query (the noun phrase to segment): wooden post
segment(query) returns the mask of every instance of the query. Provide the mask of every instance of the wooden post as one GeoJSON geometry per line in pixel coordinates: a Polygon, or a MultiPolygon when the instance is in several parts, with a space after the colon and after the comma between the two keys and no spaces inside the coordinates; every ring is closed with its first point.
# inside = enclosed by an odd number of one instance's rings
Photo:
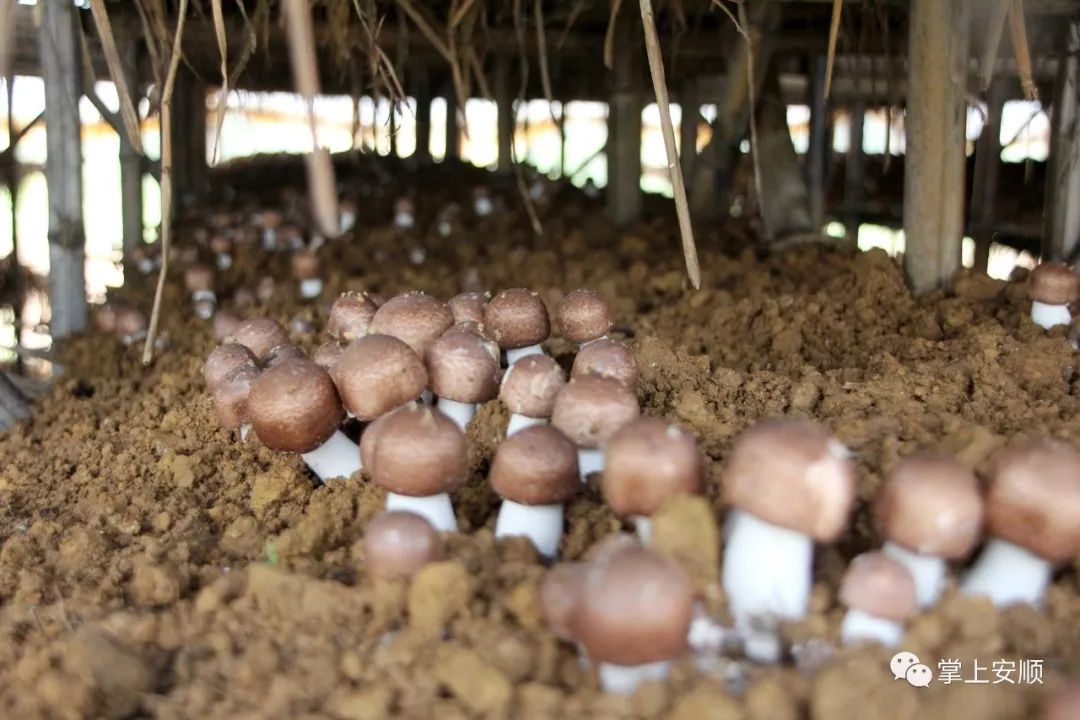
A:
{"type": "Polygon", "coordinates": [[[39,44],[46,99],[47,154],[46,167],[49,203],[50,275],[49,279],[51,312],[50,331],[54,338],[61,338],[84,331],[87,320],[87,307],[85,289],[85,240],[82,211],[81,132],[78,104],[81,93],[80,55],[75,26],[76,10],[70,2],[44,2],[40,7],[39,44]]]}
{"type": "Polygon", "coordinates": [[[909,27],[909,65],[904,193],[905,269],[910,286],[915,293],[948,287],[955,272],[960,268],[964,202],[966,87],[969,29],[969,8],[966,0],[912,0],[909,27]]]}
{"type": "Polygon", "coordinates": [[[566,136],[565,127],[568,105],[568,101],[559,101],[560,111],[558,117],[559,147],[559,178],[565,177],[566,172],[566,136]]]}
{"type": "Polygon", "coordinates": [[[860,98],[855,100],[849,110],[849,146],[846,158],[845,186],[844,195],[846,236],[850,245],[856,246],[858,239],[858,228],[860,223],[861,207],[864,198],[865,158],[863,150],[864,128],[866,109],[865,101],[860,98]]]}
{"type": "MultiPolygon", "coordinates": [[[[123,254],[125,265],[131,262],[135,252],[143,243],[143,200],[142,196],[143,158],[130,140],[126,132],[118,132],[121,181],[123,254]]],[[[120,55],[127,86],[134,97],[138,97],[137,49],[132,31],[126,28],[115,35],[117,45],[120,55]]]]}
{"type": "Polygon", "coordinates": [[[641,172],[642,96],[639,82],[641,41],[639,37],[640,24],[632,13],[624,12],[619,15],[615,49],[613,90],[609,107],[608,130],[608,167],[607,206],[609,215],[619,224],[630,224],[640,219],[642,206],[640,183],[641,172]]]}
{"type": "Polygon", "coordinates": [[[998,179],[1001,162],[1001,120],[1009,85],[1013,79],[999,76],[989,87],[986,120],[976,144],[975,161],[970,218],[971,230],[975,243],[974,269],[983,272],[987,271],[991,243],[993,234],[994,208],[996,200],[998,179]]]}
{"type": "Polygon", "coordinates": [[[181,66],[177,76],[172,103],[175,120],[173,124],[173,142],[175,162],[173,170],[175,207],[186,207],[196,201],[205,188],[207,172],[206,143],[206,87],[187,67],[181,66]]]}
{"type": "Polygon", "coordinates": [[[827,161],[831,153],[830,114],[829,107],[824,93],[826,70],[826,58],[818,54],[810,62],[810,106],[811,110],[807,153],[806,158],[808,187],[811,215],[814,228],[820,230],[824,223],[825,213],[825,188],[827,169],[827,161]]]}
{"type": "Polygon", "coordinates": [[[680,96],[681,111],[680,134],[680,156],[684,177],[691,178],[697,156],[698,123],[700,115],[699,109],[700,105],[696,78],[689,77],[682,84],[680,96]]]}
{"type": "Polygon", "coordinates": [[[445,152],[444,161],[449,160],[458,160],[460,156],[460,134],[456,104],[456,100],[452,91],[446,95],[445,152]]]}
{"type": "Polygon", "coordinates": [[[494,74],[494,92],[497,109],[497,140],[498,148],[497,171],[501,174],[508,174],[512,172],[512,146],[515,122],[514,105],[514,99],[510,81],[510,61],[509,56],[501,54],[495,59],[494,74]]]}
{"type": "Polygon", "coordinates": [[[1066,259],[1075,263],[1077,249],[1080,244],[1080,183],[1080,21],[1070,21],[1066,33],[1066,50],[1059,58],[1059,69],[1054,93],[1051,117],[1052,126],[1046,190],[1043,256],[1050,259],[1066,259]]]}
{"type": "Polygon", "coordinates": [[[388,97],[387,99],[389,110],[389,126],[388,130],[389,134],[388,141],[389,139],[388,156],[395,158],[398,156],[398,144],[397,139],[398,125],[396,104],[392,98],[388,97]]]}
{"type": "Polygon", "coordinates": [[[416,102],[416,112],[415,121],[416,143],[415,158],[418,164],[425,165],[430,162],[431,108],[431,92],[427,69],[425,65],[419,64],[413,72],[414,88],[414,95],[416,102]]]}
{"type": "MultiPolygon", "coordinates": [[[[757,152],[761,182],[761,195],[758,199],[763,225],[763,234],[766,241],[788,241],[811,238],[812,223],[807,187],[801,164],[795,151],[786,117],[786,106],[777,102],[762,102],[757,113],[757,152]]],[[[769,70],[764,86],[765,96],[780,97],[779,70],[775,65],[769,70]]]]}

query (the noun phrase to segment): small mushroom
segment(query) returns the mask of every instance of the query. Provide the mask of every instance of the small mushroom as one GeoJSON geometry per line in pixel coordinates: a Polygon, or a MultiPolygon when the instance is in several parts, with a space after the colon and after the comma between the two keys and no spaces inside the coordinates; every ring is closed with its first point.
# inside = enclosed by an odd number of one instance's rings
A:
{"type": "Polygon", "coordinates": [[[362,545],[367,573],[376,580],[393,580],[410,578],[425,565],[442,559],[446,554],[443,539],[433,526],[422,516],[415,513],[403,511],[385,511],[374,517],[365,527],[362,545]]]}
{"type": "Polygon", "coordinates": [[[500,359],[498,345],[471,330],[460,326],[451,326],[427,349],[426,364],[431,392],[438,396],[438,407],[464,431],[475,414],[477,405],[495,397],[499,388],[500,359]]]}
{"type": "Polygon", "coordinates": [[[293,278],[297,281],[300,298],[311,299],[317,297],[322,293],[324,284],[321,275],[321,264],[316,253],[309,250],[294,251],[291,257],[291,267],[293,278]]]}
{"type": "Polygon", "coordinates": [[[846,645],[863,641],[874,641],[891,648],[899,643],[904,632],[904,622],[917,611],[916,589],[914,581],[906,566],[882,552],[870,552],[855,557],[850,563],[842,581],[839,593],[839,600],[849,608],[841,624],[841,639],[846,645]]]}
{"type": "Polygon", "coordinates": [[[129,346],[146,338],[147,332],[147,318],[139,309],[126,305],[122,305],[116,309],[115,320],[115,330],[125,345],[129,346]]]}
{"type": "Polygon", "coordinates": [[[527,427],[545,423],[551,416],[556,398],[566,384],[564,373],[556,361],[548,356],[540,354],[523,357],[511,365],[504,375],[499,390],[499,398],[511,413],[506,433],[507,437],[527,427]]]}
{"type": "Polygon", "coordinates": [[[569,437],[579,448],[579,469],[583,482],[589,474],[602,471],[604,467],[604,446],[621,428],[639,417],[640,411],[635,394],[616,381],[606,378],[589,376],[571,380],[556,397],[551,417],[551,423],[569,437]]]}
{"type": "Polygon", "coordinates": [[[397,199],[394,205],[394,227],[399,230],[407,230],[412,229],[415,225],[415,207],[411,198],[404,196],[397,199]]]}
{"type": "Polygon", "coordinates": [[[488,301],[486,294],[477,292],[459,293],[449,300],[448,305],[453,317],[454,323],[458,325],[467,325],[475,329],[483,328],[485,308],[488,301]]]}
{"type": "Polygon", "coordinates": [[[489,188],[482,185],[473,188],[473,207],[475,214],[479,217],[485,217],[491,215],[494,211],[494,205],[489,188]]]}
{"type": "Polygon", "coordinates": [[[213,289],[214,283],[214,268],[201,264],[193,264],[186,268],[184,274],[185,286],[191,297],[197,316],[204,320],[210,318],[214,313],[217,299],[213,289]]]}
{"type": "Polygon", "coordinates": [[[215,339],[221,341],[233,335],[244,320],[234,313],[228,310],[219,310],[213,314],[212,323],[212,329],[215,339]]]}
{"type": "Polygon", "coordinates": [[[378,307],[367,293],[350,291],[342,294],[333,304],[330,310],[326,325],[326,332],[333,338],[343,343],[348,343],[367,334],[378,307]]]}
{"type": "Polygon", "coordinates": [[[520,358],[528,355],[544,353],[540,344],[550,336],[550,320],[546,306],[537,292],[522,287],[503,291],[490,300],[485,307],[484,324],[485,329],[491,336],[507,353],[507,364],[512,365],[520,358]]]}
{"type": "Polygon", "coordinates": [[[1080,298],[1080,279],[1068,265],[1058,262],[1043,262],[1032,271],[1029,281],[1029,295],[1032,301],[1031,318],[1037,324],[1046,329],[1059,325],[1067,325],[1071,323],[1072,317],[1068,306],[1080,298]]]}
{"type": "Polygon", "coordinates": [[[576,641],[574,634],[574,622],[579,612],[588,569],[587,563],[579,562],[556,563],[545,575],[539,587],[539,601],[540,611],[549,628],[560,639],[568,641],[576,641]]]}

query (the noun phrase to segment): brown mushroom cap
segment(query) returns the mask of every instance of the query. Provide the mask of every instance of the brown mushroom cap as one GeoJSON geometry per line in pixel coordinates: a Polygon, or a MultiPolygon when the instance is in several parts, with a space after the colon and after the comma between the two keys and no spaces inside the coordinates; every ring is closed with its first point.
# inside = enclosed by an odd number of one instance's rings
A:
{"type": "Polygon", "coordinates": [[[564,503],[576,494],[582,485],[579,477],[576,447],[559,431],[547,425],[527,427],[503,441],[496,451],[489,474],[489,480],[493,489],[503,498],[524,505],[548,505],[564,503]]]}
{"type": "Polygon", "coordinates": [[[1080,297],[1080,279],[1070,267],[1063,263],[1057,262],[1043,262],[1031,272],[1029,282],[1029,295],[1032,300],[1050,305],[1065,305],[1075,301],[1080,297]]]}
{"type": "Polygon", "coordinates": [[[305,280],[316,279],[321,276],[321,271],[320,262],[318,256],[314,251],[306,250],[300,250],[292,253],[290,260],[290,264],[293,277],[297,280],[305,280]]]}
{"type": "Polygon", "coordinates": [[[412,349],[403,341],[387,335],[368,335],[353,342],[345,349],[334,368],[332,376],[346,408],[362,421],[369,421],[419,397],[427,386],[428,378],[424,364],[412,349]]]}
{"type": "Polygon", "coordinates": [[[429,347],[426,357],[426,364],[431,390],[439,397],[465,403],[482,403],[495,397],[499,387],[500,355],[498,346],[493,342],[462,326],[451,326],[429,347]]]}
{"type": "Polygon", "coordinates": [[[635,394],[616,381],[606,378],[591,376],[571,380],[556,397],[550,422],[569,437],[578,446],[584,448],[598,448],[605,444],[618,430],[639,417],[640,411],[635,394]]]}
{"type": "Polygon", "coordinates": [[[378,308],[373,318],[369,329],[369,333],[389,335],[400,339],[409,345],[420,358],[424,357],[428,348],[443,332],[453,324],[453,317],[447,305],[423,293],[411,293],[391,298],[378,308]]]}
{"type": "Polygon", "coordinates": [[[483,325],[487,298],[485,293],[461,293],[450,299],[448,305],[453,317],[455,324],[470,323],[481,326],[483,325]]]}
{"type": "Polygon", "coordinates": [[[343,342],[349,342],[367,334],[372,320],[378,307],[366,293],[358,292],[345,292],[332,305],[326,325],[326,332],[332,337],[343,342]]]}
{"type": "Polygon", "coordinates": [[[184,279],[186,288],[189,293],[193,293],[213,290],[214,280],[214,270],[210,266],[202,264],[195,264],[188,267],[184,272],[184,279]]]}
{"type": "Polygon", "coordinates": [[[252,386],[262,372],[260,368],[252,364],[234,367],[214,388],[212,399],[215,413],[224,429],[231,431],[251,422],[248,400],[252,386]]]}
{"type": "Polygon", "coordinates": [[[276,366],[285,362],[297,360],[307,360],[307,357],[303,350],[291,342],[287,342],[276,346],[269,351],[263,358],[263,365],[268,368],[276,366]]]}
{"type": "Polygon", "coordinates": [[[624,426],[609,441],[605,450],[605,463],[600,482],[605,501],[618,516],[651,516],[669,498],[678,494],[696,494],[701,492],[704,472],[703,458],[694,437],[678,426],[656,418],[642,417],[624,426]]]}
{"type": "Polygon", "coordinates": [[[246,366],[258,367],[257,359],[248,348],[238,343],[225,343],[216,347],[207,357],[202,371],[205,384],[210,391],[214,391],[232,371],[239,367],[246,366]]]}
{"type": "Polygon", "coordinates": [[[313,362],[328,371],[331,371],[337,364],[344,352],[346,346],[336,340],[332,340],[321,344],[314,350],[312,357],[313,362]]]}
{"type": "Polygon", "coordinates": [[[516,288],[502,291],[486,304],[484,318],[484,327],[503,349],[517,349],[539,344],[550,336],[550,321],[547,309],[540,295],[534,291],[523,288],[516,288]]]}
{"type": "Polygon", "coordinates": [[[983,520],[983,504],[977,481],[973,473],[956,459],[944,456],[917,456],[904,459],[891,473],[876,499],[875,514],[886,538],[914,552],[951,559],[964,558],[980,540],[983,520]]]}
{"type": "Polygon", "coordinates": [[[386,419],[392,415],[397,410],[394,410],[389,413],[383,415],[366,425],[363,429],[360,439],[359,450],[362,467],[367,473],[370,478],[371,471],[374,461],[374,450],[376,446],[378,433],[385,423],[386,419]]]}
{"type": "Polygon", "coordinates": [[[1077,720],[1080,716],[1080,679],[1075,678],[1052,691],[1044,701],[1042,713],[1039,720],[1077,720]]]}
{"type": "Polygon", "coordinates": [[[639,375],[636,361],[631,351],[622,343],[606,338],[600,338],[592,341],[581,347],[574,360],[570,376],[574,378],[592,375],[614,379],[632,390],[636,390],[639,375]]]}
{"type": "Polygon", "coordinates": [[[248,347],[257,358],[263,358],[274,348],[280,345],[289,343],[289,336],[285,328],[275,320],[265,317],[252,317],[242,322],[232,336],[231,340],[248,347]]]}
{"type": "Polygon", "coordinates": [[[557,396],[567,383],[562,369],[555,360],[546,355],[534,354],[518,359],[505,373],[499,391],[499,398],[510,412],[533,418],[550,418],[557,396]]]}
{"type": "Polygon", "coordinates": [[[610,306],[599,294],[592,290],[580,289],[568,293],[559,308],[558,319],[560,333],[566,340],[576,343],[586,343],[607,335],[614,323],[610,306]]]}
{"type": "Polygon", "coordinates": [[[129,306],[124,305],[117,307],[115,315],[115,332],[122,337],[132,337],[147,330],[147,318],[139,309],[129,306]]]}
{"type": "Polygon", "coordinates": [[[263,276],[257,283],[255,292],[257,300],[263,304],[268,304],[273,298],[276,291],[276,282],[271,276],[263,276]]]}
{"type": "Polygon", "coordinates": [[[247,403],[254,431],[261,442],[271,449],[286,452],[306,453],[318,448],[336,431],[343,418],[342,407],[333,383],[326,371],[308,360],[290,360],[264,371],[252,386],[247,403]]]}
{"type": "Polygon", "coordinates": [[[105,333],[113,333],[116,328],[116,305],[111,302],[107,301],[103,304],[98,306],[94,309],[94,320],[99,331],[105,333]]]}
{"type": "Polygon", "coordinates": [[[987,529],[990,534],[1025,548],[1051,562],[1065,562],[1080,554],[1080,456],[1070,445],[1054,440],[1042,440],[1015,445],[1003,451],[994,462],[986,501],[987,529]]]}
{"type": "Polygon", "coordinates": [[[216,234],[210,238],[209,245],[211,252],[217,255],[226,255],[232,252],[233,242],[227,236],[220,234],[216,234]]]}
{"type": "Polygon", "coordinates": [[[225,310],[219,310],[213,314],[212,325],[212,329],[215,339],[221,341],[233,335],[243,321],[243,319],[231,311],[225,310]]]}
{"type": "Polygon", "coordinates": [[[836,539],[845,530],[854,499],[854,471],[845,448],[823,428],[812,422],[789,419],[774,419],[758,423],[744,432],[735,443],[723,475],[724,492],[728,502],[764,521],[803,533],[825,542],[836,539]]]}
{"type": "Polygon", "coordinates": [[[577,617],[572,626],[573,633],[584,646],[593,661],[629,666],[674,659],[686,650],[688,633],[693,611],[694,593],[691,581],[686,572],[673,560],[643,548],[627,548],[589,565],[577,617]]]}
{"type": "Polygon", "coordinates": [[[443,559],[445,552],[443,538],[424,517],[408,511],[386,511],[376,516],[365,526],[362,544],[367,572],[373,578],[383,580],[409,578],[425,565],[443,559]]]}
{"type": "Polygon", "coordinates": [[[391,492],[406,496],[425,497],[455,490],[464,483],[468,469],[465,436],[453,421],[437,409],[419,405],[402,408],[386,417],[381,423],[370,445],[370,465],[367,469],[376,484],[391,492]]]}
{"type": "Polygon", "coordinates": [[[857,556],[851,561],[843,578],[839,592],[839,600],[848,607],[887,620],[901,621],[913,615],[918,607],[915,583],[908,569],[898,561],[881,552],[869,552],[857,556]]]}
{"type": "Polygon", "coordinates": [[[586,563],[576,562],[557,563],[544,575],[539,588],[539,600],[540,610],[551,631],[559,638],[569,641],[574,639],[573,630],[574,621],[579,609],[588,569],[586,563]]]}

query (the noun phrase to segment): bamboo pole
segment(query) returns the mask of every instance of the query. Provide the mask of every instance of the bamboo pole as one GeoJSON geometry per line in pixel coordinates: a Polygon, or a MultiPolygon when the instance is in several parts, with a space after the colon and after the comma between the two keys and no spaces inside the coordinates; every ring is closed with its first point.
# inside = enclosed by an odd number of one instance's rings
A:
{"type": "Polygon", "coordinates": [[[1076,201],[1080,194],[1080,21],[1074,20],[1067,23],[1065,48],[1059,57],[1059,67],[1053,101],[1050,152],[1047,173],[1043,256],[1053,259],[1067,259],[1074,263],[1080,250],[1080,206],[1076,201]]]}

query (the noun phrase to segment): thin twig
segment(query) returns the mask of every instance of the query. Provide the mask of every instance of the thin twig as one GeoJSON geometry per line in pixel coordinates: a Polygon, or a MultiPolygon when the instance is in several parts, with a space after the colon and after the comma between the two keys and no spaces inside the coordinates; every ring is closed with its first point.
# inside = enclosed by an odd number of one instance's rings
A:
{"type": "Polygon", "coordinates": [[[978,75],[982,91],[986,92],[989,88],[992,81],[1000,44],[1004,31],[1005,24],[1009,16],[1012,0],[996,0],[996,4],[992,10],[985,34],[986,40],[979,66],[978,75]]]}
{"type": "Polygon", "coordinates": [[[1012,0],[1010,19],[1011,36],[1021,87],[1027,100],[1033,101],[1038,99],[1038,90],[1033,80],[1031,59],[1027,36],[1024,13],[1024,0],[1012,0]]]}
{"type": "Polygon", "coordinates": [[[189,0],[180,0],[180,4],[167,75],[161,95],[160,139],[161,155],[161,199],[160,226],[161,248],[161,263],[155,291],[154,301],[142,358],[143,365],[151,364],[160,319],[165,281],[169,266],[173,196],[172,117],[172,98],[181,57],[182,40],[189,0]]]}
{"type": "MultiPolygon", "coordinates": [[[[827,53],[825,85],[824,86],[824,95],[827,100],[830,94],[836,50],[838,39],[841,17],[843,0],[833,0],[833,4],[829,35],[827,53]]],[[[740,17],[744,16],[744,12],[740,6],[740,17]]]]}
{"type": "Polygon", "coordinates": [[[9,77],[9,69],[12,41],[14,34],[14,16],[16,5],[15,0],[0,0],[0,79],[5,79],[9,77]]]}
{"type": "Polygon", "coordinates": [[[553,95],[547,55],[546,30],[542,4],[542,0],[534,0],[534,20],[536,33],[538,57],[541,85],[553,123],[556,123],[553,107],[553,95]]]}
{"type": "Polygon", "coordinates": [[[701,282],[700,270],[690,215],[671,115],[662,54],[655,24],[651,0],[640,0],[640,9],[650,70],[661,121],[674,197],[682,241],[682,246],[687,272],[693,287],[699,290],[701,282]]]}
{"type": "Polygon", "coordinates": [[[214,29],[221,61],[222,87],[220,91],[220,99],[217,116],[212,154],[213,162],[217,162],[219,158],[220,138],[225,117],[230,86],[230,78],[228,70],[228,53],[226,32],[222,6],[222,0],[211,0],[214,29]]]}
{"type": "Polygon", "coordinates": [[[723,12],[733,24],[738,33],[748,39],[747,33],[745,29],[734,14],[732,12],[721,0],[712,0],[712,4],[723,12]]]}
{"type": "Polygon", "coordinates": [[[143,154],[138,113],[135,107],[115,39],[104,0],[92,0],[91,5],[92,16],[100,39],[108,68],[116,89],[119,102],[121,119],[129,141],[137,153],[143,154]]]}
{"type": "MultiPolygon", "coordinates": [[[[758,149],[758,142],[756,122],[756,99],[754,61],[753,57],[755,41],[753,37],[748,33],[746,37],[748,98],[750,122],[751,146],[750,150],[753,165],[755,190],[759,204],[763,202],[761,170],[758,149]]],[[[744,6],[740,4],[737,8],[741,24],[749,28],[744,6]]],[[[766,240],[771,239],[771,230],[767,223],[763,223],[766,240]]],[[[762,213],[763,221],[766,214],[762,213]]]]}
{"type": "Polygon", "coordinates": [[[571,10],[564,28],[556,42],[556,48],[561,52],[577,19],[584,8],[585,4],[585,0],[577,0],[571,10]]]}
{"type": "Polygon", "coordinates": [[[603,59],[605,67],[609,70],[614,70],[614,62],[613,57],[614,53],[615,27],[618,15],[622,4],[622,0],[612,0],[611,8],[603,48],[603,59]]]}

